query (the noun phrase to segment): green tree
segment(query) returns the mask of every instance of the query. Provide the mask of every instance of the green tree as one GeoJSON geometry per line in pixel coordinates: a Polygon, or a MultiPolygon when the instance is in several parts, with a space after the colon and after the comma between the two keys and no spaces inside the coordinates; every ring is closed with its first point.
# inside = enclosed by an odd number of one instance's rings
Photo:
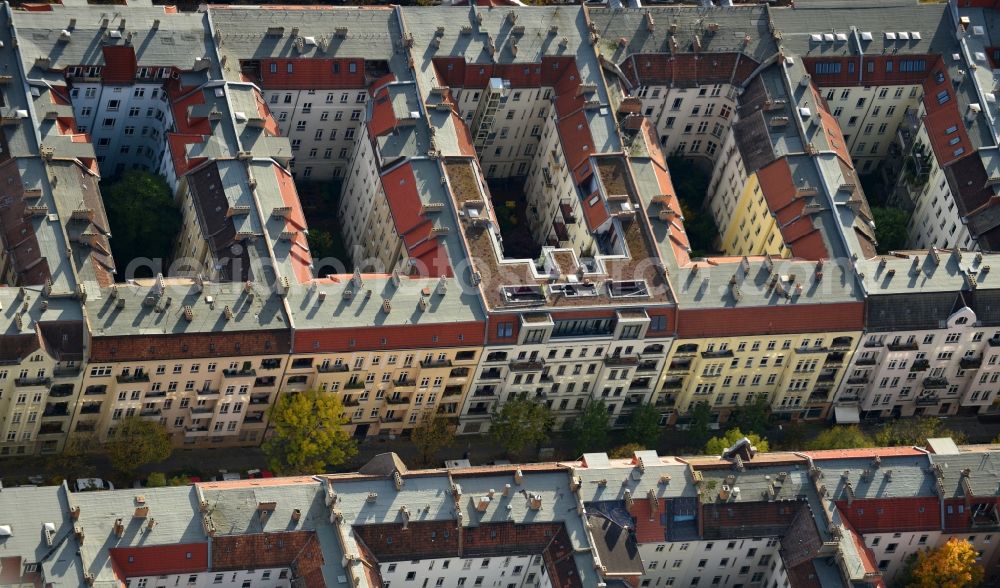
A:
{"type": "Polygon", "coordinates": [[[767,430],[770,411],[770,402],[766,395],[759,395],[751,402],[749,402],[737,408],[731,418],[731,422],[734,427],[738,429],[753,431],[762,431],[767,430]]]}
{"type": "Polygon", "coordinates": [[[156,488],[163,487],[167,486],[167,482],[165,474],[161,472],[153,472],[148,475],[146,487],[151,488],[156,488]]]}
{"type": "Polygon", "coordinates": [[[708,455],[721,455],[724,451],[732,446],[738,441],[745,437],[749,439],[758,452],[767,452],[770,448],[767,440],[754,433],[745,434],[737,428],[727,430],[724,435],[712,438],[707,442],[704,452],[708,455]]]}
{"type": "Polygon", "coordinates": [[[171,440],[166,428],[157,422],[139,417],[133,416],[122,419],[104,445],[104,450],[108,456],[114,469],[130,478],[138,469],[144,465],[165,460],[171,454],[171,440]]]}
{"type": "Polygon", "coordinates": [[[925,446],[928,438],[951,437],[955,442],[960,444],[966,442],[966,437],[964,433],[947,429],[942,420],[932,417],[915,417],[891,420],[874,435],[875,446],[925,446]]]}
{"type": "Polygon", "coordinates": [[[299,393],[285,393],[269,409],[268,414],[273,433],[262,445],[271,470],[280,474],[311,474],[324,472],[328,466],[339,466],[356,454],[356,444],[345,429],[348,419],[340,400],[335,394],[323,393],[311,390],[299,393]]]}
{"type": "Polygon", "coordinates": [[[628,444],[621,445],[612,449],[608,454],[610,458],[619,459],[632,458],[635,452],[645,450],[645,447],[637,443],[626,443],[628,444]]]}
{"type": "MultiPolygon", "coordinates": [[[[111,245],[113,256],[120,270],[124,270],[130,260],[139,256],[163,260],[165,264],[171,258],[174,242],[181,229],[182,221],[180,212],[175,204],[169,185],[160,176],[143,171],[135,170],[127,172],[112,183],[101,185],[101,192],[112,233],[111,245]]],[[[139,275],[139,277],[152,277],[149,275],[139,275]]]]}
{"type": "Polygon", "coordinates": [[[896,250],[903,250],[907,248],[908,238],[907,226],[909,219],[909,214],[904,210],[896,208],[873,207],[871,211],[875,225],[875,232],[878,253],[886,253],[896,250]]]}
{"type": "Polygon", "coordinates": [[[844,449],[875,447],[875,441],[855,424],[847,426],[836,426],[824,430],[813,439],[807,443],[806,448],[813,450],[844,449]]]}
{"type": "Polygon", "coordinates": [[[546,405],[523,398],[516,398],[512,397],[498,408],[494,408],[491,419],[490,437],[502,447],[509,455],[518,454],[526,447],[533,446],[537,447],[547,439],[554,423],[554,417],[546,405]]]}
{"type": "Polygon", "coordinates": [[[92,434],[74,434],[67,439],[63,452],[49,456],[46,460],[48,470],[58,472],[60,477],[70,481],[80,478],[96,477],[97,469],[89,459],[90,455],[100,450],[100,444],[96,436],[92,434]]]}
{"type": "Polygon", "coordinates": [[[659,425],[660,413],[652,403],[638,406],[631,414],[628,426],[625,431],[625,438],[627,442],[655,448],[658,444],[662,432],[659,425]]]}
{"type": "Polygon", "coordinates": [[[315,259],[319,259],[334,256],[334,237],[329,231],[311,228],[308,232],[307,238],[311,257],[315,259]]]}
{"type": "Polygon", "coordinates": [[[449,419],[441,414],[435,414],[424,418],[411,432],[411,441],[419,450],[422,463],[427,464],[431,463],[433,457],[442,449],[447,446],[453,441],[455,428],[449,419]]]}
{"type": "Polygon", "coordinates": [[[690,424],[688,430],[692,438],[699,443],[709,436],[711,420],[711,410],[708,404],[704,402],[698,402],[691,407],[690,414],[690,424]]]}
{"type": "Polygon", "coordinates": [[[575,421],[569,430],[577,455],[606,448],[608,443],[608,410],[604,402],[599,400],[591,400],[584,408],[580,416],[575,421]]]}
{"type": "Polygon", "coordinates": [[[971,588],[979,585],[984,577],[984,568],[976,562],[979,553],[968,540],[952,538],[938,548],[921,550],[917,554],[908,571],[908,577],[904,585],[907,588],[971,588]]]}
{"type": "Polygon", "coordinates": [[[179,475],[170,478],[167,483],[168,485],[173,487],[178,486],[183,486],[190,485],[191,481],[188,476],[184,475],[179,475]]]}

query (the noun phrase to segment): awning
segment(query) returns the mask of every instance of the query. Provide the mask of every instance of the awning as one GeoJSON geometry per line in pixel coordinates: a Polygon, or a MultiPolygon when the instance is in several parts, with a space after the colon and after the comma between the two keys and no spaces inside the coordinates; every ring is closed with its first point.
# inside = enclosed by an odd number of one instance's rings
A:
{"type": "Polygon", "coordinates": [[[858,407],[854,406],[836,406],[834,409],[834,414],[835,422],[839,424],[856,424],[860,423],[860,416],[858,407]]]}

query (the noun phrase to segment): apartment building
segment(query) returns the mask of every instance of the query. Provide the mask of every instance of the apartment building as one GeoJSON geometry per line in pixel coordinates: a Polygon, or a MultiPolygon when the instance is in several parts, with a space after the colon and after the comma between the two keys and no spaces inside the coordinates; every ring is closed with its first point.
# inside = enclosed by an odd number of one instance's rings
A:
{"type": "Polygon", "coordinates": [[[931,439],[927,446],[760,454],[744,439],[718,456],[675,458],[644,451],[621,460],[596,452],[570,462],[410,471],[394,454],[380,454],[355,473],[250,481],[206,482],[184,487],[146,489],[140,497],[130,490],[74,493],[66,486],[6,489],[0,494],[7,551],[2,570],[5,578],[67,587],[108,582],[146,585],[317,586],[344,584],[365,588],[389,584],[544,586],[567,588],[599,585],[678,586],[884,586],[898,578],[910,555],[957,537],[972,542],[992,584],[997,576],[995,446],[958,447],[949,439],[931,439]],[[94,535],[117,537],[115,544],[81,549],[94,535]],[[68,538],[49,545],[63,531],[68,538]],[[40,534],[20,532],[35,527],[40,534]]]}
{"type": "Polygon", "coordinates": [[[966,252],[933,250],[925,256],[912,252],[865,261],[862,267],[874,279],[865,281],[867,293],[865,332],[835,399],[837,406],[870,418],[921,415],[975,414],[995,410],[996,353],[992,351],[998,324],[989,312],[996,290],[982,255],[966,252]],[[922,280],[922,287],[916,291],[908,287],[910,279],[922,280]]]}

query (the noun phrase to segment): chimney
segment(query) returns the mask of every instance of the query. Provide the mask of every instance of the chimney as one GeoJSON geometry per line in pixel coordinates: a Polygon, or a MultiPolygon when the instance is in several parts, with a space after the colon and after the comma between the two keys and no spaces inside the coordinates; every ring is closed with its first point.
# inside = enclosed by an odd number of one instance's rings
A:
{"type": "Polygon", "coordinates": [[[393,473],[393,480],[396,491],[401,491],[405,484],[405,483],[400,473],[397,471],[393,473]]]}
{"type": "Polygon", "coordinates": [[[149,506],[144,505],[136,508],[134,512],[134,518],[143,519],[147,518],[149,511],[149,506]]]}
{"type": "Polygon", "coordinates": [[[82,525],[76,524],[74,527],[74,533],[77,543],[82,544],[84,543],[85,534],[82,525]]]}
{"type": "Polygon", "coordinates": [[[295,509],[294,509],[291,516],[291,520],[295,522],[298,522],[301,518],[301,510],[297,508],[295,509]]]}
{"type": "Polygon", "coordinates": [[[118,538],[122,538],[124,533],[125,527],[122,518],[116,518],[113,527],[114,533],[118,538]]]}
{"type": "Polygon", "coordinates": [[[506,497],[510,495],[511,488],[511,484],[505,484],[501,494],[505,497],[506,497]]]}
{"type": "Polygon", "coordinates": [[[634,504],[632,493],[630,489],[624,489],[624,502],[627,510],[630,514],[632,512],[634,504]]]}
{"type": "Polygon", "coordinates": [[[230,306],[226,305],[224,309],[223,313],[227,321],[228,320],[232,320],[233,318],[233,312],[230,306]]]}
{"type": "Polygon", "coordinates": [[[488,508],[491,501],[490,497],[486,496],[482,496],[478,498],[476,505],[476,510],[479,512],[485,512],[488,508]]]}
{"type": "Polygon", "coordinates": [[[532,510],[540,510],[542,507],[542,499],[541,495],[537,494],[531,494],[529,497],[529,508],[532,510]]]}
{"type": "Polygon", "coordinates": [[[517,468],[515,472],[514,477],[515,484],[520,485],[523,483],[523,474],[520,468],[517,468]]]}
{"type": "Polygon", "coordinates": [[[183,306],[183,313],[184,317],[188,322],[193,321],[194,315],[192,306],[183,306]]]}
{"type": "Polygon", "coordinates": [[[421,296],[418,302],[418,306],[421,312],[422,311],[426,311],[428,307],[428,302],[426,297],[421,296]]]}
{"type": "Polygon", "coordinates": [[[366,502],[370,504],[374,504],[377,500],[377,498],[378,494],[373,491],[368,493],[366,500],[366,502]]]}
{"type": "Polygon", "coordinates": [[[384,298],[382,302],[382,309],[383,313],[387,314],[390,313],[391,309],[391,302],[388,298],[384,298]]]}
{"type": "Polygon", "coordinates": [[[399,511],[403,520],[403,524],[402,529],[404,530],[408,530],[408,526],[410,518],[410,514],[408,509],[405,505],[400,507],[399,511]]]}
{"type": "Polygon", "coordinates": [[[444,295],[447,290],[447,282],[446,277],[442,275],[439,279],[438,283],[436,287],[436,293],[439,295],[444,295]]]}

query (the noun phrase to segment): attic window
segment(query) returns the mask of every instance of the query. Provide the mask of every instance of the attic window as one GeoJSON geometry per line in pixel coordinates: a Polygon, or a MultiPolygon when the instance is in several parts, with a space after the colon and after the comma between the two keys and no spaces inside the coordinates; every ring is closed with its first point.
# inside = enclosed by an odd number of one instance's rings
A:
{"type": "Polygon", "coordinates": [[[946,135],[951,134],[957,132],[958,128],[957,125],[954,125],[949,127],[945,130],[946,135]]]}
{"type": "Polygon", "coordinates": [[[356,73],[357,71],[357,64],[353,62],[349,64],[349,73],[356,73]]]}
{"type": "Polygon", "coordinates": [[[192,559],[192,552],[186,552],[185,556],[187,560],[188,559],[192,559]]]}
{"type": "Polygon", "coordinates": [[[293,64],[292,62],[288,62],[286,66],[288,75],[293,73],[293,64]]]}

